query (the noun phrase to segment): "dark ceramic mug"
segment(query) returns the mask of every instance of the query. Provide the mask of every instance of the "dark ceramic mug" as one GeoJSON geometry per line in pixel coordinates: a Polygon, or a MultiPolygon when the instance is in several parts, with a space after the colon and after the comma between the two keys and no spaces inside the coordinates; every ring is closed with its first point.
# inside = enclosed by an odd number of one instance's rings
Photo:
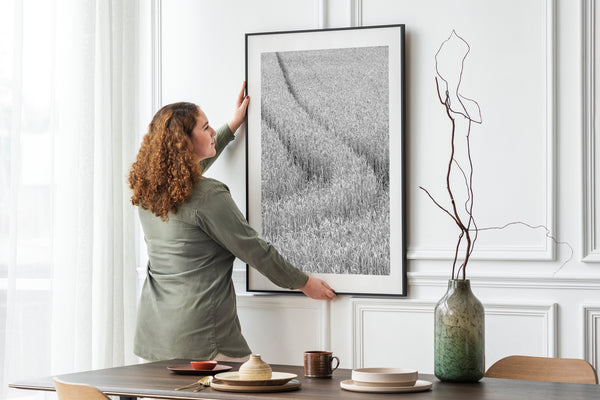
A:
{"type": "Polygon", "coordinates": [[[339,366],[340,362],[338,357],[333,356],[332,352],[326,351],[306,351],[304,354],[304,373],[306,377],[317,378],[329,378],[332,376],[332,372],[336,370],[339,366]],[[332,366],[334,359],[336,362],[335,367],[332,366]]]}

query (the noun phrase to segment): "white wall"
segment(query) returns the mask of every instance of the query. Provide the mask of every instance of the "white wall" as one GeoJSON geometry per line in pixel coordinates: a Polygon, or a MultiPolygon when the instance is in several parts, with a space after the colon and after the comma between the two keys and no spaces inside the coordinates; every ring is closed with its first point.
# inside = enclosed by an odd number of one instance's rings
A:
{"type": "MultiPolygon", "coordinates": [[[[414,367],[425,373],[433,370],[433,307],[443,294],[450,274],[452,249],[457,234],[451,221],[434,207],[418,187],[423,186],[442,197],[447,156],[448,124],[435,92],[434,54],[454,28],[471,46],[462,87],[464,95],[476,99],[482,108],[483,124],[474,128],[472,139],[478,226],[499,226],[512,221],[547,226],[563,245],[547,239],[544,230],[512,226],[504,230],[483,232],[468,271],[474,291],[486,307],[486,366],[505,355],[514,354],[583,358],[600,367],[600,212],[597,208],[600,185],[600,139],[596,130],[596,90],[594,58],[600,33],[594,19],[599,13],[594,0],[514,0],[492,1],[470,0],[204,0],[155,0],[161,7],[156,48],[161,50],[154,81],[159,105],[187,99],[201,105],[214,125],[225,122],[231,111],[233,100],[244,78],[244,33],[406,23],[407,134],[408,296],[404,298],[366,298],[342,296],[329,305],[300,296],[245,295],[244,265],[239,264],[234,277],[239,290],[238,308],[246,337],[254,350],[271,363],[301,363],[304,349],[331,349],[340,357],[343,367],[378,366],[414,367]]],[[[239,207],[245,212],[245,141],[242,133],[208,174],[227,183],[239,207]]]]}

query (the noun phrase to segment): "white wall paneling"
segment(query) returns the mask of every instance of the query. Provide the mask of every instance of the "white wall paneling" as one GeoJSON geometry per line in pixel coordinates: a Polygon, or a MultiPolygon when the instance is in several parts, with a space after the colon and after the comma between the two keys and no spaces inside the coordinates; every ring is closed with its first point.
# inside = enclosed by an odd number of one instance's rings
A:
{"type": "MultiPolygon", "coordinates": [[[[162,12],[161,8],[162,0],[152,0],[148,6],[150,7],[150,16],[149,31],[150,51],[149,60],[150,88],[146,92],[150,97],[150,102],[146,101],[150,109],[139,113],[144,114],[148,113],[146,120],[141,120],[139,126],[144,130],[135,133],[141,140],[147,132],[147,127],[152,117],[162,105],[162,51],[162,40],[161,36],[162,24],[162,12]]],[[[140,239],[137,248],[138,253],[136,271],[138,281],[137,294],[140,295],[142,286],[147,274],[147,264],[148,260],[146,244],[143,239],[143,233],[137,212],[135,217],[138,222],[137,228],[142,234],[138,235],[140,239]]],[[[140,86],[145,88],[145,82],[141,82],[140,86]]],[[[140,71],[141,75],[144,72],[140,71]]]]}
{"type": "Polygon", "coordinates": [[[584,83],[583,87],[584,97],[583,119],[584,129],[583,151],[584,187],[584,195],[583,218],[584,230],[583,251],[584,261],[591,262],[600,262],[600,210],[597,209],[600,198],[597,193],[600,188],[600,141],[597,137],[599,132],[598,125],[600,121],[598,110],[600,103],[597,97],[600,93],[599,86],[600,82],[596,79],[599,67],[596,59],[598,52],[597,47],[600,43],[599,36],[600,30],[596,29],[596,22],[598,18],[599,8],[594,0],[584,0],[583,31],[584,53],[584,83]]]}
{"type": "Polygon", "coordinates": [[[373,299],[356,299],[352,300],[353,316],[353,347],[352,364],[353,368],[374,367],[399,367],[414,368],[423,372],[433,372],[433,313],[436,302],[405,300],[389,301],[373,299]]]}
{"type": "MultiPolygon", "coordinates": [[[[368,299],[354,299],[353,304],[353,348],[353,368],[378,366],[415,368],[423,372],[433,373],[434,323],[434,310],[436,302],[424,301],[387,301],[368,299]]],[[[519,354],[547,357],[557,357],[557,304],[540,305],[520,304],[485,304],[486,332],[486,367],[506,355],[519,354]]]]}
{"type": "Polygon", "coordinates": [[[584,353],[585,359],[597,369],[600,367],[600,305],[586,305],[584,308],[584,353]]]}
{"type": "MultiPolygon", "coordinates": [[[[498,227],[514,221],[521,221],[534,226],[544,225],[554,234],[556,196],[555,183],[555,106],[556,98],[555,59],[556,3],[552,0],[492,2],[456,1],[362,0],[359,8],[363,26],[393,23],[406,23],[407,99],[408,164],[411,170],[407,183],[409,210],[409,259],[452,259],[458,233],[452,221],[434,205],[418,187],[423,185],[448,208],[445,178],[449,153],[450,126],[437,97],[435,86],[435,55],[440,45],[454,29],[470,43],[471,51],[465,62],[461,93],[478,101],[482,110],[483,124],[474,126],[470,135],[474,167],[475,215],[479,227],[498,227]]],[[[544,229],[533,229],[520,225],[512,225],[505,229],[481,231],[472,260],[551,260],[554,256],[554,243],[546,238],[544,229]]],[[[458,178],[454,187],[463,187],[458,178]]]]}
{"type": "Polygon", "coordinates": [[[293,363],[299,365],[303,364],[303,352],[307,350],[323,350],[329,348],[329,304],[297,296],[250,296],[239,296],[237,301],[238,311],[243,333],[253,352],[262,355],[264,360],[270,363],[293,363]]]}
{"type": "Polygon", "coordinates": [[[152,46],[152,92],[152,102],[153,114],[157,112],[163,104],[162,103],[162,38],[161,34],[162,20],[162,12],[161,10],[162,0],[152,0],[152,6],[151,10],[152,16],[151,36],[152,46]]]}
{"type": "MultiPolygon", "coordinates": [[[[513,276],[472,274],[470,277],[472,287],[478,298],[481,292],[489,292],[493,289],[497,290],[502,289],[506,290],[510,289],[522,291],[530,293],[532,289],[551,292],[560,291],[573,292],[575,293],[585,291],[600,291],[600,278],[589,278],[585,279],[571,278],[559,278],[533,275],[523,276],[513,276]]],[[[428,288],[446,288],[448,277],[435,274],[419,273],[409,273],[409,286],[413,288],[421,287],[428,288]]],[[[440,298],[444,292],[438,290],[440,298]]]]}
{"type": "Polygon", "coordinates": [[[351,15],[352,21],[351,19],[352,24],[350,24],[354,27],[358,27],[362,26],[362,0],[351,0],[351,15]]]}
{"type": "Polygon", "coordinates": [[[486,326],[486,369],[499,359],[509,355],[525,355],[545,357],[556,357],[558,353],[557,331],[558,333],[557,304],[540,305],[522,304],[485,304],[486,326]]]}
{"type": "Polygon", "coordinates": [[[318,29],[322,29],[327,27],[327,0],[317,0],[318,4],[318,29]]]}

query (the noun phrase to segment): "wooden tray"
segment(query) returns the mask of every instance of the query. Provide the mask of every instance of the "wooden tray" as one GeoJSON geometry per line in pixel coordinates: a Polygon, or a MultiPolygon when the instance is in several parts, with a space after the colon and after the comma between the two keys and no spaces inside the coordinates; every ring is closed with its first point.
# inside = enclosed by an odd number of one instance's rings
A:
{"type": "Polygon", "coordinates": [[[211,388],[221,391],[236,392],[278,392],[291,391],[296,390],[300,388],[301,384],[298,380],[292,380],[288,382],[283,385],[248,386],[236,385],[230,385],[221,381],[215,379],[211,383],[211,388]]]}

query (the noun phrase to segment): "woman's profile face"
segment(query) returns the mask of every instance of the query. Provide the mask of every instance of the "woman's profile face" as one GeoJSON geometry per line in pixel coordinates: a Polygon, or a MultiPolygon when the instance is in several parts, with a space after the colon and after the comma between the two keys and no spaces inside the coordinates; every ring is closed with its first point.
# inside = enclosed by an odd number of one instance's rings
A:
{"type": "Polygon", "coordinates": [[[202,110],[198,109],[199,112],[196,118],[196,124],[193,130],[192,129],[191,139],[193,146],[194,152],[201,161],[205,159],[210,158],[216,155],[215,145],[213,139],[217,132],[209,125],[208,119],[202,110]]]}

